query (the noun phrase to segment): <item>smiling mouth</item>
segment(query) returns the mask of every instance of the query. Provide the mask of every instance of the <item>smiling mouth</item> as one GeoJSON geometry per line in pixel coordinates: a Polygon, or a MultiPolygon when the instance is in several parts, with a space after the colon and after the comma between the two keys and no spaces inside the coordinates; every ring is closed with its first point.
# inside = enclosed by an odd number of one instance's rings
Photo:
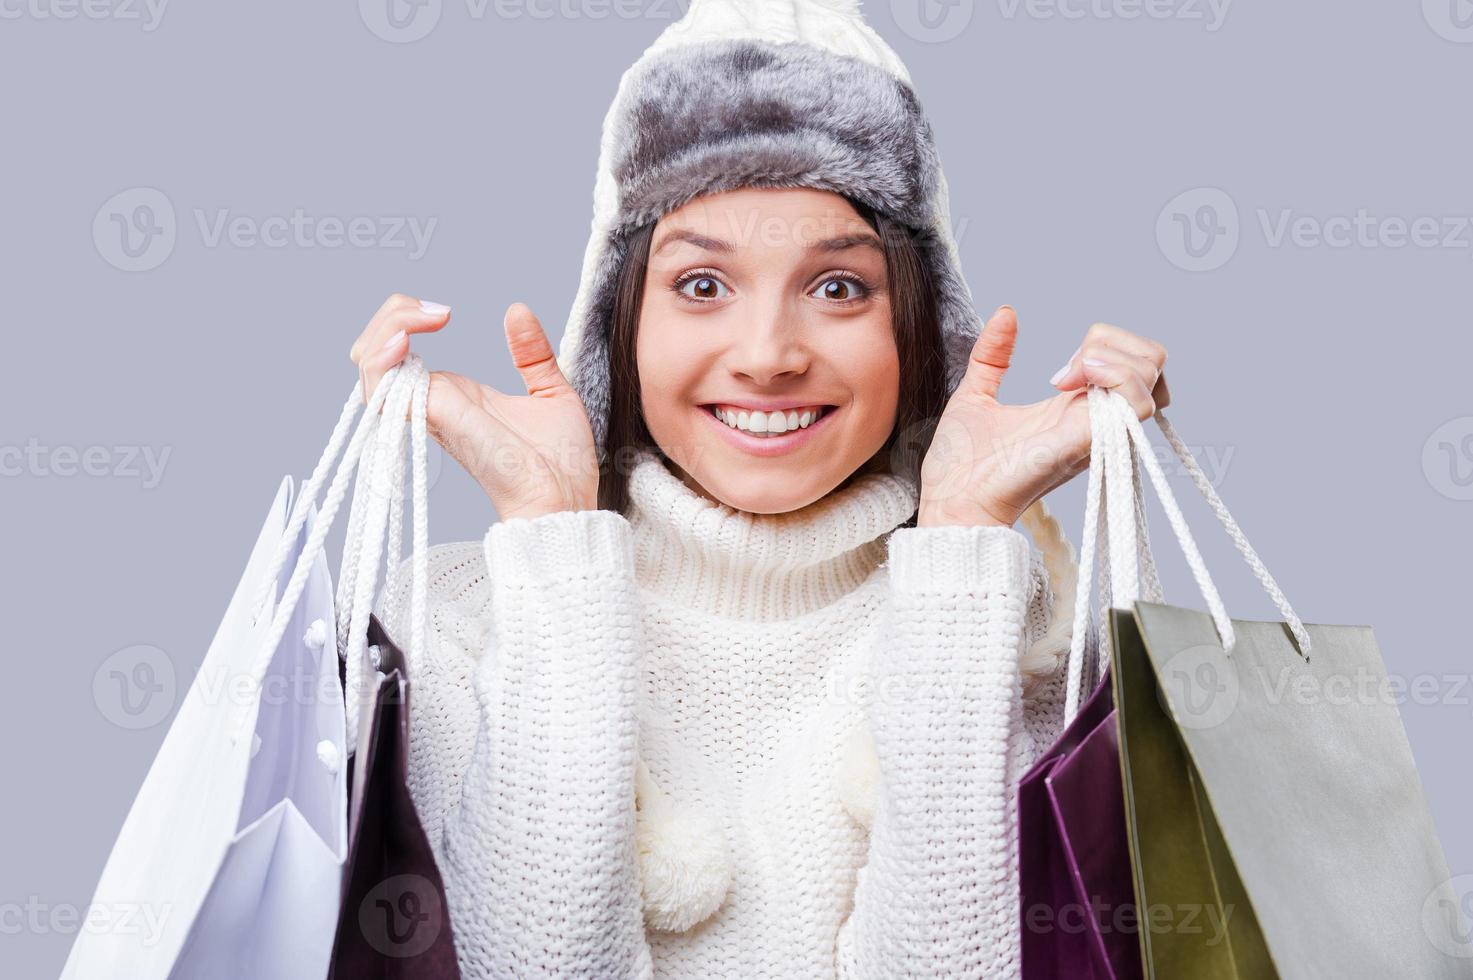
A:
{"type": "Polygon", "coordinates": [[[836,408],[832,405],[812,405],[787,410],[766,412],[745,409],[730,405],[714,404],[702,406],[718,420],[730,428],[758,438],[770,438],[810,427],[836,408]]]}

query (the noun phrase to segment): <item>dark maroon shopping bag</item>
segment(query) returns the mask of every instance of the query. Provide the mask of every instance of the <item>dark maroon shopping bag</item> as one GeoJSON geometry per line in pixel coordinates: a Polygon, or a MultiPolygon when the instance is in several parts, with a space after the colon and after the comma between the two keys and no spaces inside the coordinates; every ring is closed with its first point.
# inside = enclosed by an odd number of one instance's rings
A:
{"type": "Polygon", "coordinates": [[[348,852],[342,902],[329,980],[460,980],[443,882],[406,783],[409,736],[409,684],[407,659],[375,616],[370,618],[367,643],[379,650],[377,683],[368,677],[360,718],[358,746],[349,768],[348,852]]]}
{"type": "Polygon", "coordinates": [[[1143,977],[1113,698],[1108,670],[1069,726],[1021,780],[1018,795],[1022,980],[1139,980],[1143,977]]]}

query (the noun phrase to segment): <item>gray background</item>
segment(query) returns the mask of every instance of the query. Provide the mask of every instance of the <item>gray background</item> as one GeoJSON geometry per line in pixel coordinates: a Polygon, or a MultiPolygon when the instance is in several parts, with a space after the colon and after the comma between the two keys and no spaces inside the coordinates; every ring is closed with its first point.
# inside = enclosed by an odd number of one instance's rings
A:
{"type": "MultiPolygon", "coordinates": [[[[390,27],[384,0],[354,5],[291,3],[137,5],[33,0],[0,9],[5,143],[0,241],[7,368],[0,392],[7,704],[0,721],[8,793],[0,814],[0,974],[54,976],[76,931],[64,912],[85,907],[115,834],[165,732],[176,696],[149,726],[133,728],[96,676],[140,645],[175,674],[180,695],[200,662],[281,475],[309,470],[354,379],[347,347],[385,295],[398,290],[455,306],[450,330],[417,346],[431,363],[516,389],[499,326],[510,301],[528,301],[556,340],[571,305],[589,225],[599,126],[621,72],[684,7],[673,0],[402,6],[406,28],[390,27]],[[209,230],[222,211],[256,226],[299,209],[314,220],[366,218],[380,235],[396,215],[436,224],[422,256],[405,246],[211,241],[209,230]],[[149,199],[156,227],[174,229],[129,259],[113,215],[132,222],[149,199]],[[169,453],[159,481],[129,455],[169,453]],[[87,474],[59,446],[90,455],[87,474]]],[[[1015,304],[1023,329],[1005,400],[1036,400],[1091,321],[1109,320],[1166,343],[1176,423],[1305,620],[1373,624],[1393,675],[1431,678],[1436,693],[1401,708],[1454,875],[1473,875],[1466,754],[1473,710],[1467,681],[1473,398],[1468,389],[1473,252],[1466,96],[1473,73],[1473,9],[1463,0],[1348,5],[1327,0],[1232,3],[1220,17],[1200,0],[931,3],[928,22],[912,6],[868,0],[866,15],[907,61],[940,143],[964,263],[980,309],[1015,304]],[[1334,220],[1364,211],[1381,232],[1338,245],[1334,220]],[[1439,241],[1397,245],[1396,220],[1433,219],[1439,241]],[[1274,235],[1283,214],[1307,220],[1295,238],[1274,235]],[[1178,215],[1220,233],[1187,241],[1178,215]]],[[[1234,616],[1276,617],[1185,477],[1172,480],[1234,616]]],[[[495,514],[452,462],[433,489],[433,541],[479,538],[495,514]]],[[[1154,500],[1153,535],[1170,600],[1201,604],[1154,500]]],[[[1077,543],[1082,480],[1050,498],[1077,543]]]]}

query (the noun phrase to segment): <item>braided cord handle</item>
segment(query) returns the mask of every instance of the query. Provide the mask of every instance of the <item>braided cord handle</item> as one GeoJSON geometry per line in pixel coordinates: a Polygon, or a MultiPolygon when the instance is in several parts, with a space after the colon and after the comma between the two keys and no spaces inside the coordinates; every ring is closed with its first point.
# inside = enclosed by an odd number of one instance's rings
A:
{"type": "MultiPolygon", "coordinates": [[[[412,414],[415,490],[414,617],[422,621],[426,613],[427,529],[425,472],[427,371],[420,356],[411,353],[406,360],[388,371],[364,407],[361,381],[355,384],[317,466],[302,489],[272,561],[260,585],[255,605],[256,617],[271,609],[272,620],[248,673],[253,690],[259,689],[306,585],[307,580],[347,495],[349,481],[357,472],[338,593],[337,649],[352,648],[362,657],[379,556],[383,548],[390,499],[403,485],[392,477],[391,465],[397,463],[402,474],[406,410],[412,414]],[[275,589],[313,504],[317,502],[330,471],[333,475],[322,508],[279,601],[272,605],[275,589]],[[348,434],[361,407],[364,412],[349,440],[348,434]]],[[[253,713],[244,711],[231,739],[248,736],[253,713]]],[[[416,655],[424,642],[425,623],[414,623],[411,648],[416,655]]]]}
{"type": "MultiPolygon", "coordinates": [[[[1085,680],[1085,652],[1089,634],[1089,598],[1097,548],[1102,537],[1109,578],[1102,583],[1102,604],[1094,642],[1098,655],[1093,674],[1098,677],[1109,660],[1107,607],[1128,608],[1135,600],[1161,601],[1161,589],[1145,528],[1144,495],[1135,460],[1143,463],[1211,614],[1225,652],[1235,645],[1233,625],[1133,407],[1121,393],[1091,385],[1088,390],[1091,431],[1091,447],[1080,570],[1065,700],[1065,724],[1074,719],[1083,699],[1085,680]],[[1101,496],[1106,510],[1101,521],[1101,496]]],[[[1288,623],[1301,654],[1307,656],[1312,645],[1307,631],[1191,454],[1162,412],[1154,415],[1173,450],[1288,623]]]]}

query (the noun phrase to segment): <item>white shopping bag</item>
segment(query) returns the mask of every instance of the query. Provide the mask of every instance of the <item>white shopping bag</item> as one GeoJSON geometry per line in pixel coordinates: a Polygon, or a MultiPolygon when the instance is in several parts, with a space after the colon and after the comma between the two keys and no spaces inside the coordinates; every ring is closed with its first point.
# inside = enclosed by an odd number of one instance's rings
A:
{"type": "Polygon", "coordinates": [[[386,529],[399,544],[387,497],[401,488],[389,474],[404,444],[404,410],[413,396],[420,414],[427,376],[417,356],[385,377],[353,435],[319,515],[315,503],[362,402],[360,387],[350,398],[323,458],[297,500],[289,477],[282,482],[215,637],[123,825],[93,896],[94,907],[131,911],[154,928],[80,932],[62,974],[63,980],[126,977],[130,980],[261,980],[322,980],[327,972],[338,919],[346,844],[346,742],[344,701],[338,666],[339,649],[363,647],[343,637],[350,624],[365,631],[386,529]],[[323,543],[360,462],[342,582],[354,592],[345,608],[337,609],[323,543]],[[380,426],[380,407],[391,420],[380,426]]]}

